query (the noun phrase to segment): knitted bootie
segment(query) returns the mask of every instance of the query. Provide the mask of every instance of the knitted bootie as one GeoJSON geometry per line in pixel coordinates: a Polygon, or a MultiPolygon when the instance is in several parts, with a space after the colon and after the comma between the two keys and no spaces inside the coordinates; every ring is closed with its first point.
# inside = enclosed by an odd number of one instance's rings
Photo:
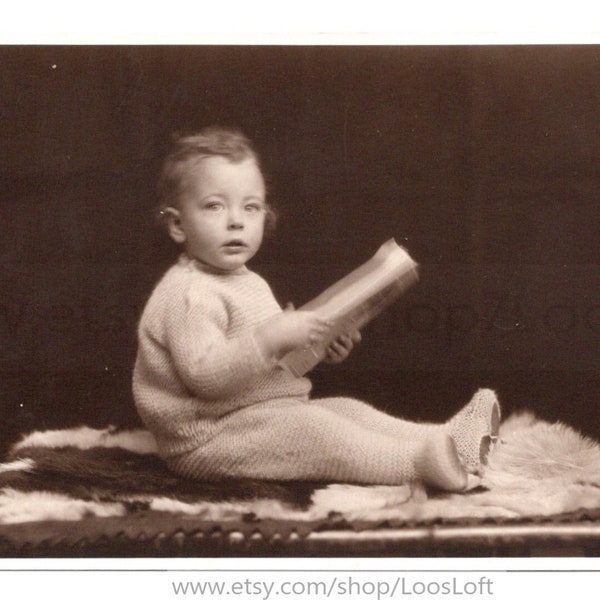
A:
{"type": "Polygon", "coordinates": [[[467,472],[460,460],[455,442],[446,431],[438,431],[427,437],[421,450],[416,457],[415,465],[418,477],[428,486],[446,491],[456,492],[464,490],[467,485],[467,472]]]}
{"type": "Polygon", "coordinates": [[[482,468],[487,462],[488,455],[498,436],[500,420],[500,406],[495,392],[489,389],[479,389],[469,403],[447,422],[447,428],[455,443],[460,459],[469,473],[479,474],[482,468]]]}

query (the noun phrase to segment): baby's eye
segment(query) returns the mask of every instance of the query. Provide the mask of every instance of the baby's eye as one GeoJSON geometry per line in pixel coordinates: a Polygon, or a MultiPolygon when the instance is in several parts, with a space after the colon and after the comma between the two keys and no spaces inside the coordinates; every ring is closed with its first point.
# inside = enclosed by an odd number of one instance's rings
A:
{"type": "Polygon", "coordinates": [[[263,206],[257,203],[252,203],[245,205],[245,210],[252,213],[257,212],[263,210],[263,206]]]}
{"type": "Polygon", "coordinates": [[[205,204],[203,207],[204,210],[213,211],[218,211],[223,209],[223,204],[218,202],[212,202],[205,204]]]}

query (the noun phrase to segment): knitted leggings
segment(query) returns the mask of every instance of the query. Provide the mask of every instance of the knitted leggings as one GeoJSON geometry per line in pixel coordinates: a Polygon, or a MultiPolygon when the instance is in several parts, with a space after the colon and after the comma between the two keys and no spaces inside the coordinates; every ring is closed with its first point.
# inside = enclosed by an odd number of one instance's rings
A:
{"type": "Polygon", "coordinates": [[[244,408],[222,418],[216,435],[201,446],[185,454],[168,458],[167,463],[174,472],[188,478],[211,480],[227,478],[250,478],[276,480],[340,481],[367,484],[383,484],[396,485],[422,478],[417,466],[424,440],[435,431],[440,431],[443,425],[416,424],[390,416],[360,401],[348,398],[284,399],[265,402],[244,408]]]}

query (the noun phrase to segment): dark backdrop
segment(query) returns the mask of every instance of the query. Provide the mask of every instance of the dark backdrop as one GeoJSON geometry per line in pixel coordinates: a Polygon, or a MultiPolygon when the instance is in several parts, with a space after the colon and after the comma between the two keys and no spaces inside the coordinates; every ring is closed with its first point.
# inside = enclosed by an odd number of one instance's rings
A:
{"type": "Polygon", "coordinates": [[[271,197],[281,213],[278,229],[252,264],[269,279],[279,299],[300,304],[368,257],[390,236],[405,245],[421,266],[421,282],[365,331],[364,341],[347,362],[337,367],[319,367],[313,374],[316,394],[344,393],[364,398],[394,413],[422,419],[446,419],[480,384],[497,388],[507,412],[528,407],[549,420],[562,419],[592,435],[600,435],[597,417],[600,376],[600,230],[597,214],[600,173],[600,47],[219,47],[0,47],[0,201],[0,398],[2,445],[28,429],[77,425],[138,425],[129,389],[137,318],[152,285],[177,253],[152,221],[156,172],[171,131],[219,124],[240,126],[260,147],[269,175],[271,197]]]}

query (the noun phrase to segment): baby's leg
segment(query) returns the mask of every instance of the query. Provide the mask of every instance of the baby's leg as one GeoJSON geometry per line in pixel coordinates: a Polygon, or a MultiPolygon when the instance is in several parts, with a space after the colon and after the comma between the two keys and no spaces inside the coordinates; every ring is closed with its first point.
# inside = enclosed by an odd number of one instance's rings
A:
{"type": "Polygon", "coordinates": [[[298,480],[331,481],[396,485],[419,480],[433,487],[454,491],[465,489],[466,473],[459,461],[455,446],[450,436],[445,431],[421,441],[408,441],[398,436],[384,434],[365,427],[313,402],[292,401],[264,403],[243,409],[224,418],[219,434],[208,443],[188,454],[168,461],[170,467],[183,476],[200,479],[245,478],[280,480],[298,480]]]}
{"type": "Polygon", "coordinates": [[[414,422],[392,416],[364,402],[353,398],[339,397],[328,397],[311,400],[311,403],[324,407],[367,428],[384,434],[415,441],[421,441],[431,435],[444,430],[444,424],[414,422]]]}
{"type": "Polygon", "coordinates": [[[477,473],[485,463],[492,443],[497,438],[500,419],[500,407],[495,393],[488,389],[480,389],[466,406],[447,422],[441,424],[412,422],[393,417],[360,401],[349,398],[325,398],[311,401],[353,420],[368,428],[390,435],[412,440],[423,440],[442,431],[449,432],[455,442],[462,461],[469,472],[477,473]]]}

